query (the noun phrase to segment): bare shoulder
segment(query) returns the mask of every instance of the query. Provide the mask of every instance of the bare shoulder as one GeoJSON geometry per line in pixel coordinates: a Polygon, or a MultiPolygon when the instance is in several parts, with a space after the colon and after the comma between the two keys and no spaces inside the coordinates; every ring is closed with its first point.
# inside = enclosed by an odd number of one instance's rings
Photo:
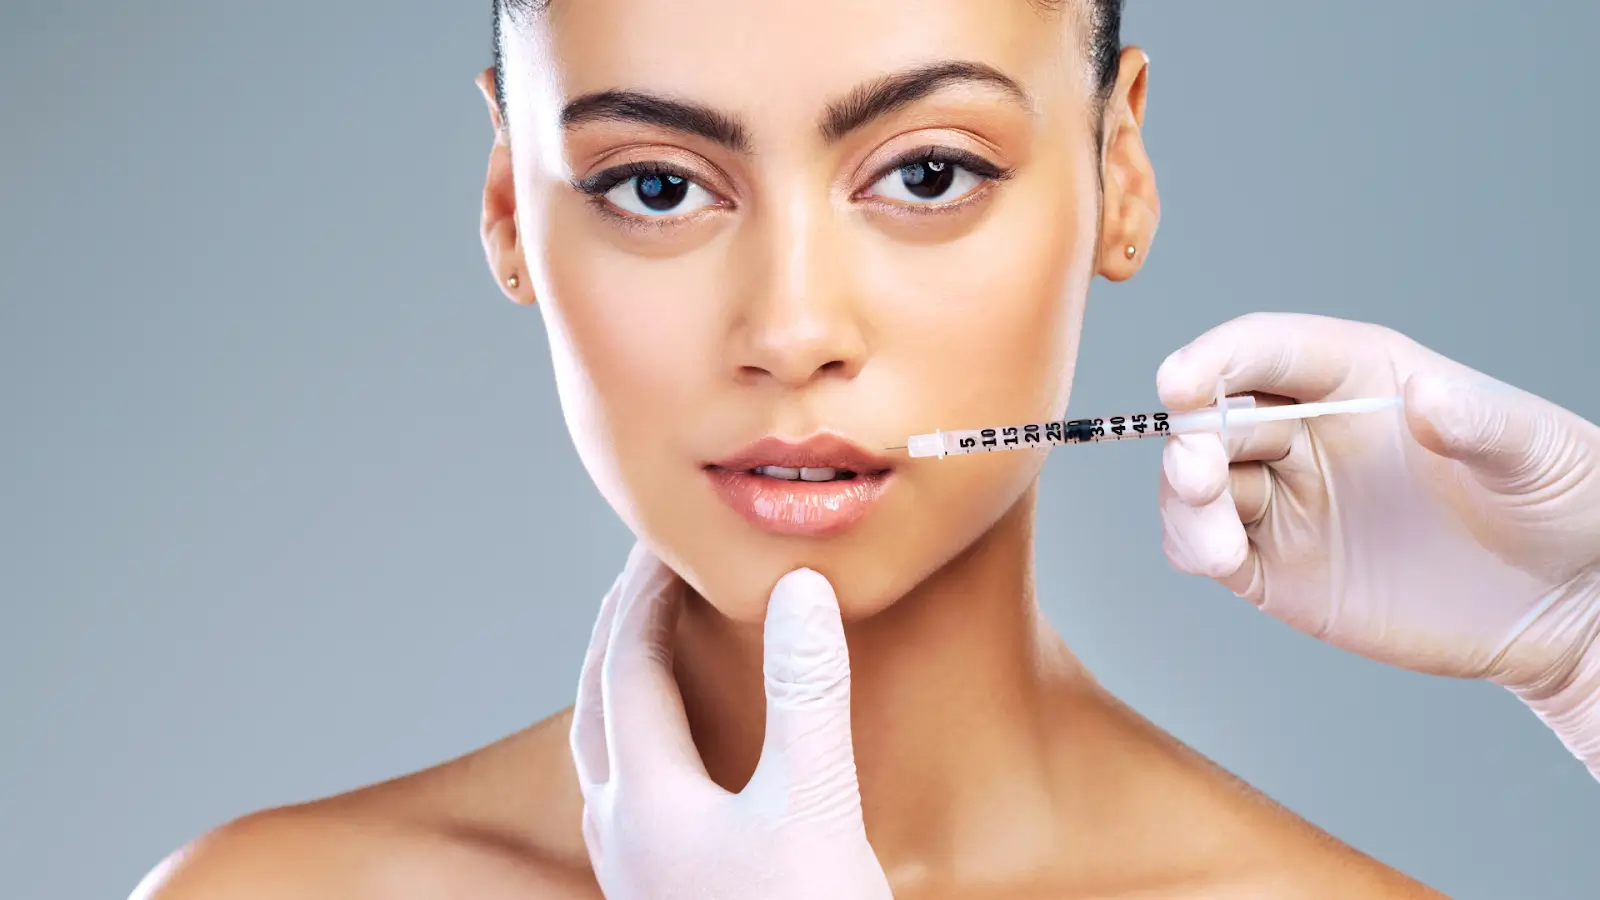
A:
{"type": "Polygon", "coordinates": [[[1163,895],[1174,900],[1279,900],[1286,897],[1335,900],[1357,897],[1373,900],[1450,900],[1447,896],[1383,864],[1369,858],[1349,859],[1336,854],[1302,861],[1286,860],[1228,879],[1221,879],[1201,891],[1163,895]]]}
{"type": "Polygon", "coordinates": [[[1396,900],[1445,900],[1444,896],[1406,874],[1344,842],[1208,760],[1213,771],[1202,790],[1210,794],[1203,802],[1212,808],[1210,839],[1217,859],[1224,860],[1220,889],[1205,896],[1235,900],[1263,900],[1288,896],[1308,898],[1392,898],[1396,900]]]}
{"type": "Polygon", "coordinates": [[[580,873],[552,864],[518,848],[499,846],[489,841],[372,818],[351,818],[312,808],[269,811],[245,817],[202,837],[167,860],[133,895],[133,900],[317,900],[454,896],[560,898],[587,896],[580,873]]]}
{"type": "Polygon", "coordinates": [[[1139,835],[1140,856],[1128,868],[1164,874],[1157,883],[1140,884],[1127,898],[1159,897],[1177,900],[1276,900],[1280,898],[1393,898],[1397,900],[1447,900],[1444,895],[1331,835],[1120,704],[1114,704],[1112,717],[1120,734],[1115,771],[1105,774],[1121,786],[1119,818],[1124,828],[1139,835]]]}
{"type": "Polygon", "coordinates": [[[1213,896],[1247,900],[1285,897],[1330,898],[1358,897],[1391,900],[1447,900],[1446,896],[1329,833],[1217,766],[1216,785],[1219,800],[1231,808],[1220,817],[1221,833],[1232,837],[1240,848],[1231,856],[1241,863],[1238,878],[1213,896]]]}
{"type": "Polygon", "coordinates": [[[598,898],[579,830],[581,803],[566,742],[569,714],[564,712],[501,741],[434,768],[308,804],[258,812],[218,828],[169,856],[135,889],[131,900],[299,900],[471,896],[485,898],[598,898]]]}

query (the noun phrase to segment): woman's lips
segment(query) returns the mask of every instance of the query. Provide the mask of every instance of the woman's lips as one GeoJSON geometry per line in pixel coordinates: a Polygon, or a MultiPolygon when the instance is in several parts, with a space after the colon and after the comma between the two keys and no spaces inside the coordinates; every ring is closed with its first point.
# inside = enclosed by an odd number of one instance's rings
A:
{"type": "Polygon", "coordinates": [[[824,537],[838,534],[861,522],[882,495],[892,472],[884,459],[842,439],[825,434],[795,445],[772,437],[755,443],[735,456],[704,467],[720,498],[753,525],[770,533],[795,536],[824,537]],[[818,468],[850,473],[850,477],[827,481],[791,480],[799,473],[802,479],[819,477],[818,468]],[[788,478],[757,474],[754,470],[775,467],[788,478]],[[797,468],[813,471],[796,473],[797,468]]]}
{"type": "Polygon", "coordinates": [[[849,529],[866,516],[882,493],[889,473],[860,475],[848,480],[819,482],[793,481],[713,467],[707,470],[722,500],[756,527],[775,534],[814,537],[831,536],[849,529]]]}

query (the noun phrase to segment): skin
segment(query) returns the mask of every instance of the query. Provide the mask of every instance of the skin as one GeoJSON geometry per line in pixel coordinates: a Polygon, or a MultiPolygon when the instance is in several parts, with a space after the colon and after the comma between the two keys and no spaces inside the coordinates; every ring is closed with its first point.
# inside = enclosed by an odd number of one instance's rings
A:
{"type": "MultiPolygon", "coordinates": [[[[1038,614],[1031,573],[1037,453],[993,454],[956,463],[899,459],[891,488],[865,522],[835,538],[774,537],[750,527],[717,499],[700,468],[769,433],[796,440],[826,429],[874,450],[941,425],[1061,418],[1068,400],[1090,278],[1129,279],[1144,262],[1160,217],[1155,179],[1142,140],[1149,60],[1126,49],[1097,135],[1075,21],[1043,14],[1021,0],[830,0],[755,4],[731,0],[587,0],[564,4],[507,43],[508,122],[495,109],[492,70],[480,78],[496,128],[484,197],[483,238],[491,269],[512,301],[537,306],[547,324],[562,404],[582,460],[617,514],[694,589],[677,625],[675,665],[689,723],[712,779],[735,791],[754,771],[763,730],[760,629],[767,594],[780,576],[803,565],[827,575],[839,595],[851,649],[854,741],[868,833],[898,897],[1440,897],[1320,832],[1164,734],[1103,691],[1038,614]],[[661,127],[606,119],[563,129],[560,108],[575,97],[611,89],[646,90],[708,106],[741,123],[746,150],[661,127]],[[831,139],[817,128],[829,105],[889,74],[950,60],[980,63],[1015,80],[1023,98],[985,82],[956,82],[831,139]],[[574,189],[572,181],[627,162],[665,162],[699,183],[685,214],[643,221],[574,189]],[[915,207],[893,188],[899,154],[932,146],[976,153],[1010,177],[964,181],[933,206],[915,207]]],[[[583,844],[565,711],[499,743],[431,770],[304,806],[256,813],[205,836],[154,871],[135,897],[597,897],[583,844]]]]}

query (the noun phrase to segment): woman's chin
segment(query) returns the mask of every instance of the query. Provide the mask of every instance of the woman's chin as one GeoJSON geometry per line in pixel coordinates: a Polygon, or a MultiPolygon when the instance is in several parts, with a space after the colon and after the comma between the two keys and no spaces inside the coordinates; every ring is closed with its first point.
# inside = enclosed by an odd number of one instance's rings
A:
{"type": "Polygon", "coordinates": [[[737,563],[718,566],[709,578],[695,577],[693,571],[678,570],[689,585],[718,614],[736,624],[758,626],[764,622],[771,594],[778,581],[789,573],[801,569],[809,569],[823,575],[833,589],[842,620],[848,624],[871,618],[893,605],[916,585],[902,583],[892,561],[886,560],[877,565],[858,565],[846,560],[828,560],[819,553],[762,559],[744,558],[737,563]]]}

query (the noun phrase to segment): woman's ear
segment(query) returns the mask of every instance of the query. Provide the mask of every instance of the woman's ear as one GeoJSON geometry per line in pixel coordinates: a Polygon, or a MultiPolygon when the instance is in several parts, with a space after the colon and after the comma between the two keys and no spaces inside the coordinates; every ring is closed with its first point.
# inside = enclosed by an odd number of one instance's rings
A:
{"type": "Polygon", "coordinates": [[[1104,198],[1097,272],[1110,281],[1124,281],[1137,273],[1148,255],[1160,221],[1160,203],[1153,170],[1142,139],[1149,63],[1148,55],[1134,46],[1121,51],[1117,83],[1103,110],[1102,181],[1104,198]]]}
{"type": "Polygon", "coordinates": [[[484,190],[480,233],[489,266],[503,293],[516,304],[531,305],[535,299],[525,266],[516,219],[516,201],[510,148],[498,100],[495,71],[492,67],[481,72],[476,82],[488,105],[494,134],[484,190]]]}

